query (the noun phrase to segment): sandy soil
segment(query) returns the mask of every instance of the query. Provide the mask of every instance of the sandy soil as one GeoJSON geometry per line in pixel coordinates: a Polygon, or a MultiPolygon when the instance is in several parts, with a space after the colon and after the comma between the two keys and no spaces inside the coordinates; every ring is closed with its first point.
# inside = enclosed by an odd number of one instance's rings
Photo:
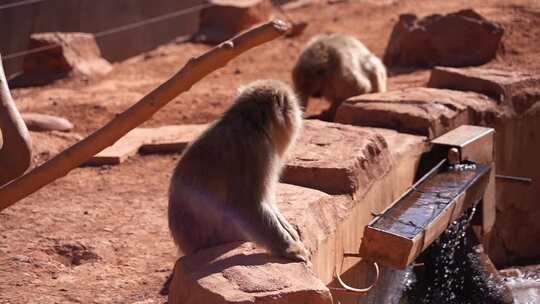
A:
{"type": "MultiPolygon", "coordinates": [[[[0,303],[163,303],[166,299],[158,294],[161,285],[173,266],[177,253],[167,230],[166,213],[166,196],[168,180],[178,155],[137,156],[116,167],[79,168],[8,209],[0,213],[0,303]]],[[[309,22],[309,26],[302,36],[292,39],[280,39],[245,54],[224,68],[212,74],[193,87],[191,91],[177,98],[144,126],[207,122],[216,118],[231,104],[231,98],[237,87],[252,80],[263,78],[278,78],[290,83],[290,70],[300,49],[312,35],[322,32],[343,32],[355,35],[381,57],[393,26],[400,13],[415,13],[421,16],[434,13],[444,13],[472,7],[488,18],[502,23],[505,27],[504,50],[487,66],[505,69],[523,69],[540,72],[540,3],[536,1],[487,1],[483,0],[449,1],[430,0],[422,1],[358,1],[329,5],[324,4],[302,8],[291,12],[291,17],[309,22]]],[[[155,50],[115,65],[111,73],[99,79],[69,79],[44,87],[13,90],[20,111],[29,111],[64,116],[76,124],[75,132],[83,136],[98,128],[150,91],[178,70],[189,58],[205,51],[208,47],[203,45],[170,43],[155,50]]],[[[76,135],[33,133],[36,151],[35,164],[45,161],[78,139],[76,135]]],[[[418,70],[390,77],[390,89],[426,84],[430,71],[418,70]]],[[[309,113],[318,113],[328,105],[323,101],[310,103],[309,113]]]]}

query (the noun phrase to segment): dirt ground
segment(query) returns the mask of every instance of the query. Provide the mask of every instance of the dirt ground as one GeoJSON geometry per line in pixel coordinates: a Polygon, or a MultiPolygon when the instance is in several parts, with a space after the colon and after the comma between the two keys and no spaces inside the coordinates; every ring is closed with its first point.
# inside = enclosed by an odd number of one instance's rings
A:
{"type": "MultiPolygon", "coordinates": [[[[135,156],[116,167],[79,168],[4,211],[0,213],[0,303],[163,303],[167,299],[158,293],[178,254],[168,233],[166,217],[167,189],[169,177],[179,155],[135,156]]],[[[394,24],[401,13],[414,13],[422,16],[434,13],[445,13],[472,7],[489,19],[499,22],[505,27],[504,46],[498,57],[487,65],[504,69],[540,71],[540,1],[488,1],[484,0],[446,1],[435,0],[367,1],[357,0],[330,5],[320,4],[290,11],[293,18],[310,22],[302,36],[291,39],[280,39],[248,52],[194,86],[191,91],[177,98],[143,126],[208,122],[218,117],[231,103],[231,98],[238,86],[259,78],[275,78],[290,82],[290,71],[296,57],[303,45],[312,35],[322,32],[342,32],[355,35],[381,57],[394,24]]],[[[63,116],[75,123],[75,132],[83,137],[101,126],[171,76],[190,58],[208,50],[207,46],[189,43],[177,44],[172,43],[115,65],[112,73],[97,79],[72,78],[49,86],[14,90],[13,94],[20,110],[63,116]]],[[[79,138],[76,134],[34,134],[35,164],[43,162],[79,138]]],[[[428,70],[418,70],[390,77],[389,89],[424,85],[429,75],[428,70]]],[[[317,113],[328,105],[323,101],[310,103],[309,113],[317,113]]]]}

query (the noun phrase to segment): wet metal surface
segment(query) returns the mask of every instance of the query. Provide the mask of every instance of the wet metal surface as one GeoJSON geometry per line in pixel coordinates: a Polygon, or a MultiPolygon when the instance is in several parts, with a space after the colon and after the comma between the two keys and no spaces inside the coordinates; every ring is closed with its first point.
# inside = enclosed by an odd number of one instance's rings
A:
{"type": "Polygon", "coordinates": [[[443,167],[412,189],[398,202],[377,219],[371,226],[376,229],[410,239],[414,238],[425,230],[427,226],[456,201],[459,195],[464,192],[475,183],[491,169],[488,165],[476,165],[467,167],[462,170],[454,170],[443,167]]]}

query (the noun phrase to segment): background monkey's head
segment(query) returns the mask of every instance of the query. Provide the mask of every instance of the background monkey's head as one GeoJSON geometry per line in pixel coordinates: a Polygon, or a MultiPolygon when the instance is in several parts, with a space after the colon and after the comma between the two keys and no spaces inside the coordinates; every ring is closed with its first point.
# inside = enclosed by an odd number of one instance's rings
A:
{"type": "Polygon", "coordinates": [[[307,45],[300,55],[292,71],[292,78],[295,88],[301,97],[302,99],[302,106],[305,106],[308,97],[314,97],[319,98],[325,96],[325,85],[329,80],[330,75],[338,64],[336,61],[337,56],[333,55],[333,50],[319,40],[321,38],[317,36],[310,42],[307,45]]]}

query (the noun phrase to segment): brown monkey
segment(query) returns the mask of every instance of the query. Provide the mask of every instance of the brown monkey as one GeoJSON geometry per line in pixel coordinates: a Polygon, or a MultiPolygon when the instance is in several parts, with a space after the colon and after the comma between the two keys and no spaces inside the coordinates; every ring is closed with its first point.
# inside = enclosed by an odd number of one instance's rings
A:
{"type": "Polygon", "coordinates": [[[229,242],[245,240],[254,241],[278,255],[295,260],[308,261],[308,253],[295,230],[277,209],[274,196],[284,157],[298,135],[302,125],[301,112],[297,98],[288,86],[280,82],[272,80],[260,80],[250,84],[240,90],[234,105],[215,123],[187,148],[177,166],[171,180],[169,200],[169,226],[175,242],[185,254],[190,254],[201,249],[229,242]]]}
{"type": "Polygon", "coordinates": [[[373,92],[385,92],[387,79],[386,68],[380,59],[373,54],[358,40],[351,36],[339,34],[324,34],[313,37],[301,53],[292,71],[292,76],[295,87],[301,98],[302,106],[306,109],[309,97],[324,97],[331,102],[331,107],[324,116],[326,119],[333,120],[337,107],[348,98],[362,94],[373,92]]]}

